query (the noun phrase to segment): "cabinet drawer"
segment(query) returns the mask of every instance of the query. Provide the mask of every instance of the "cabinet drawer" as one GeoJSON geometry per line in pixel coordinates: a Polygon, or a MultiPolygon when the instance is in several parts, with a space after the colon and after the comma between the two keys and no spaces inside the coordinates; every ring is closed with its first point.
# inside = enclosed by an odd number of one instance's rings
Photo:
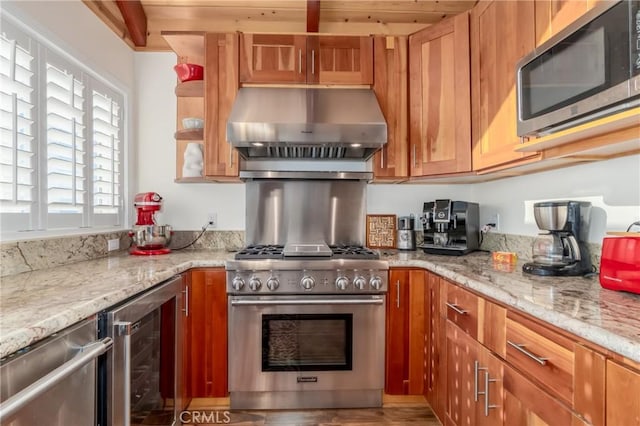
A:
{"type": "Polygon", "coordinates": [[[478,314],[479,298],[470,292],[460,287],[447,282],[446,285],[446,296],[444,299],[444,307],[442,308],[446,313],[446,318],[452,322],[469,335],[476,339],[478,334],[478,314]]]}
{"type": "Polygon", "coordinates": [[[573,343],[568,339],[540,325],[536,322],[510,312],[507,314],[506,341],[506,360],[518,369],[547,388],[551,393],[564,401],[571,406],[573,402],[573,384],[574,356],[573,343]]]}

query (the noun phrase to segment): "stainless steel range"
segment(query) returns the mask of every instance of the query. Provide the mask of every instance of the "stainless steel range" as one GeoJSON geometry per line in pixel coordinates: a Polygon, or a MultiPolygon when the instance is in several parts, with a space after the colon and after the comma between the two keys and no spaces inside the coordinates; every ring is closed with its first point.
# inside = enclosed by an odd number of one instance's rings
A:
{"type": "MultiPolygon", "coordinates": [[[[226,263],[229,312],[229,387],[231,409],[271,409],[381,406],[384,382],[385,328],[385,307],[388,282],[388,263],[379,259],[378,253],[363,247],[357,234],[365,231],[364,227],[355,230],[346,223],[340,223],[349,233],[331,233],[333,220],[310,222],[301,217],[305,209],[283,210],[276,216],[264,206],[279,206],[279,201],[263,197],[247,203],[247,209],[260,209],[268,217],[285,216],[294,223],[307,223],[308,238],[295,227],[283,232],[289,235],[288,241],[263,241],[250,245],[236,254],[235,259],[226,263]]],[[[305,181],[281,179],[277,182],[270,178],[262,188],[248,188],[248,193],[254,191],[290,199],[291,193],[304,194],[305,181]]],[[[348,199],[338,196],[327,201],[342,208],[364,205],[362,196],[348,199]]],[[[316,190],[325,186],[333,187],[333,195],[338,193],[335,180],[315,181],[308,184],[316,190]]],[[[272,229],[257,229],[246,238],[251,241],[255,235],[275,235],[272,229]]],[[[341,182],[350,196],[358,192],[348,188],[351,182],[360,185],[360,181],[351,179],[341,182]]],[[[332,217],[345,217],[334,207],[332,217]]],[[[315,204],[316,209],[324,207],[321,197],[315,204]]]]}

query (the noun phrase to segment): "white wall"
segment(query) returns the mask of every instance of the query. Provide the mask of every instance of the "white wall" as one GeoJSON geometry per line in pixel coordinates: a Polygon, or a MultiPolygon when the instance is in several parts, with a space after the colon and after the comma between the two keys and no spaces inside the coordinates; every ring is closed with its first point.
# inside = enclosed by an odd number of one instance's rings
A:
{"type": "Polygon", "coordinates": [[[176,63],[176,55],[172,53],[136,53],[135,57],[137,113],[138,131],[136,136],[138,164],[136,171],[136,192],[156,191],[163,197],[163,209],[157,216],[157,222],[169,224],[176,230],[198,230],[206,223],[209,213],[216,213],[218,221],[217,229],[230,230],[245,230],[245,184],[217,184],[213,183],[191,184],[179,184],[174,182],[176,171],[176,142],[173,136],[176,129],[176,98],[174,92],[176,77],[173,67],[176,63]]]}
{"type": "MultiPolygon", "coordinates": [[[[369,185],[367,192],[367,212],[374,214],[421,214],[423,202],[441,198],[480,202],[480,224],[488,223],[492,214],[500,213],[500,232],[524,235],[537,235],[537,229],[532,217],[524,217],[527,212],[531,213],[530,202],[547,199],[581,199],[587,196],[594,204],[592,229],[589,240],[599,242],[606,230],[623,230],[634,220],[640,220],[640,155],[617,159],[524,176],[477,184],[447,185],[400,184],[396,185],[369,185]]],[[[173,182],[175,174],[175,142],[173,138],[176,123],[175,76],[172,68],[177,59],[173,53],[136,53],[135,61],[139,127],[137,136],[139,161],[137,171],[138,191],[157,191],[165,198],[162,220],[180,230],[197,230],[206,222],[208,212],[218,212],[219,230],[243,230],[245,223],[245,192],[243,184],[177,184],[173,182]]]]}
{"type": "Polygon", "coordinates": [[[556,199],[592,201],[591,222],[589,240],[593,242],[599,242],[607,231],[624,231],[632,222],[640,220],[640,155],[626,157],[533,174],[473,185],[471,189],[473,200],[481,203],[480,216],[481,224],[488,223],[495,212],[500,216],[500,232],[524,235],[535,235],[539,232],[532,214],[532,203],[536,201],[556,199]]]}

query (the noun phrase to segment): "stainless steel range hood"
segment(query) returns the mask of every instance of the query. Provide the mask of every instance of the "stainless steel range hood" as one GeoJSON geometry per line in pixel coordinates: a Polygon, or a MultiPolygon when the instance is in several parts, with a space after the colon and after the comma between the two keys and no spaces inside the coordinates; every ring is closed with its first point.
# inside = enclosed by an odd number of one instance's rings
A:
{"type": "Polygon", "coordinates": [[[340,160],[368,159],[387,142],[387,126],[374,93],[369,89],[264,88],[240,88],[227,123],[227,138],[230,144],[237,149],[245,159],[323,159],[340,160]]]}

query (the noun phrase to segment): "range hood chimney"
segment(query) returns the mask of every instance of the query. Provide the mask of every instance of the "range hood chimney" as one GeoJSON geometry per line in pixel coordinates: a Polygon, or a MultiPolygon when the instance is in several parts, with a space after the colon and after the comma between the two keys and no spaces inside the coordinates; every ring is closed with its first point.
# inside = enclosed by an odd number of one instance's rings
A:
{"type": "Polygon", "coordinates": [[[282,88],[244,87],[239,90],[227,123],[227,140],[246,160],[265,159],[312,159],[345,160],[368,159],[387,142],[387,125],[372,89],[347,89],[282,88]]]}

